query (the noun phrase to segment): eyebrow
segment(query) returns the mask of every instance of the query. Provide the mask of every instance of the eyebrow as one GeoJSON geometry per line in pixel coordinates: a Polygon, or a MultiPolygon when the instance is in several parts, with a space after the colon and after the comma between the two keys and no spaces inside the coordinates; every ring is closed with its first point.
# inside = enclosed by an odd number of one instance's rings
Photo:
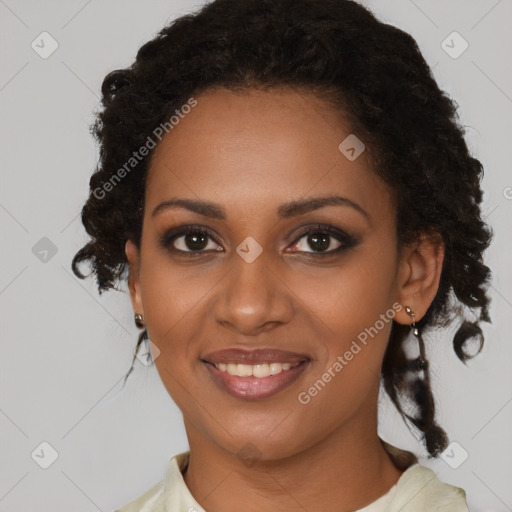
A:
{"type": "MultiPolygon", "coordinates": [[[[347,206],[356,210],[368,219],[370,218],[368,213],[359,205],[353,201],[345,197],[339,196],[327,196],[293,201],[283,204],[277,210],[279,218],[284,219],[300,215],[328,206],[347,206]]],[[[151,215],[153,217],[166,210],[173,208],[183,208],[191,211],[203,216],[215,219],[226,220],[227,216],[225,211],[222,206],[212,202],[190,199],[183,199],[173,198],[163,202],[156,206],[151,215]]]]}

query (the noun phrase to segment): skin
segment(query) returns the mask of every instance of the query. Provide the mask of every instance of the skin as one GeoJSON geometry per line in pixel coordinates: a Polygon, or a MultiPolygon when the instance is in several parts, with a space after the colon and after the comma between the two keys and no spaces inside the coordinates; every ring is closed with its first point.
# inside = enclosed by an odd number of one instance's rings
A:
{"type": "MultiPolygon", "coordinates": [[[[422,237],[398,253],[394,205],[390,189],[372,170],[365,152],[350,162],[337,147],[352,131],[346,121],[310,92],[287,89],[235,93],[216,87],[196,96],[198,103],[158,145],[152,158],[145,193],[145,208],[141,249],[129,240],[125,247],[130,269],[129,285],[134,312],[144,315],[149,337],[161,351],[155,362],[165,387],[182,411],[190,448],[190,463],[183,477],[192,495],[209,512],[319,510],[353,511],[370,503],[389,490],[402,475],[381,446],[377,432],[377,404],[381,366],[391,328],[389,321],[306,406],[297,401],[299,392],[308,390],[366,328],[372,326],[396,302],[404,306],[393,318],[402,325],[412,323],[404,305],[414,310],[416,322],[424,315],[437,292],[444,253],[442,243],[422,237]],[[230,347],[274,347],[308,354],[313,362],[297,381],[272,397],[251,401],[233,397],[215,386],[200,358],[209,352],[230,347]],[[312,259],[319,246],[309,244],[303,229],[320,222],[357,236],[358,244],[341,252],[312,259]],[[207,238],[200,255],[190,258],[168,249],[173,246],[191,252],[182,235],[164,249],[159,240],[173,228],[193,224],[209,228],[218,239],[207,238]],[[344,196],[363,208],[367,215],[348,205],[328,206],[288,218],[278,218],[278,207],[288,201],[332,195],[344,196]],[[215,202],[226,211],[226,220],[212,219],[183,208],[168,208],[152,217],[153,209],[173,197],[215,202]],[[264,250],[254,262],[248,264],[235,250],[250,235],[264,250]],[[236,455],[242,450],[253,454],[249,462],[236,455]]],[[[334,236],[328,237],[324,254],[341,246],[334,236]]]]}

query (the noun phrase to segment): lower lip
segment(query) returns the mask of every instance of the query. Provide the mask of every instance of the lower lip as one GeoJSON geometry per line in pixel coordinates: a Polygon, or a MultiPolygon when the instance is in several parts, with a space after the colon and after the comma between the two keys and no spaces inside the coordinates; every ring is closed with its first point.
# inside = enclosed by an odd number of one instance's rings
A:
{"type": "Polygon", "coordinates": [[[207,368],[213,381],[218,387],[234,397],[248,399],[259,399],[269,397],[274,395],[291,385],[305,370],[308,365],[309,361],[303,361],[297,366],[288,370],[284,370],[278,374],[260,378],[256,377],[242,377],[231,375],[218,369],[211,363],[203,362],[207,368]]]}

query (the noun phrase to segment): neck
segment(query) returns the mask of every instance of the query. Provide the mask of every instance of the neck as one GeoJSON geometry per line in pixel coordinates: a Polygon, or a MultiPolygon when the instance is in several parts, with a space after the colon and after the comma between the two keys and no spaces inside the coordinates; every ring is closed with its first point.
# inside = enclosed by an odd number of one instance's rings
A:
{"type": "Polygon", "coordinates": [[[359,419],[360,425],[345,425],[309,448],[284,459],[256,461],[249,465],[236,456],[207,441],[186,422],[186,426],[190,447],[190,460],[184,474],[185,483],[194,497],[207,512],[266,511],[276,512],[303,509],[309,512],[329,510],[348,512],[363,508],[387,492],[397,481],[405,468],[399,469],[392,460],[377,435],[376,414],[370,430],[367,417],[359,419]]]}

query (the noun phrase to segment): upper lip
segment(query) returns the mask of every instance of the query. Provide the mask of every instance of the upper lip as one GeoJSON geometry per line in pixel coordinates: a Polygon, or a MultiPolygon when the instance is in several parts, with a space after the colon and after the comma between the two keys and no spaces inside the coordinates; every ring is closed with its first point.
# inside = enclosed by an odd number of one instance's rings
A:
{"type": "Polygon", "coordinates": [[[214,364],[224,363],[245,364],[257,364],[277,362],[295,364],[310,359],[307,355],[288,351],[271,348],[245,349],[234,348],[230,348],[208,353],[201,359],[214,364]]]}

